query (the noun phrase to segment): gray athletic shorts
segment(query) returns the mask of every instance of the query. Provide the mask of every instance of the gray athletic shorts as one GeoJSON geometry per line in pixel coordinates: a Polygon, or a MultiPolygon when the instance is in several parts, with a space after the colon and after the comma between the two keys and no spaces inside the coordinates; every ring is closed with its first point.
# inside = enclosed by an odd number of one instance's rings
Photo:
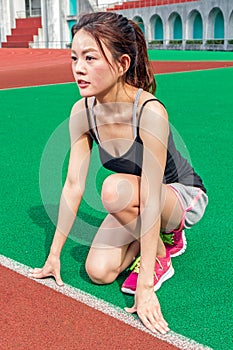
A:
{"type": "Polygon", "coordinates": [[[185,228],[189,229],[201,219],[204,214],[206,208],[208,203],[208,197],[204,191],[197,187],[189,186],[184,185],[179,183],[173,183],[168,185],[174,190],[176,194],[179,199],[184,211],[183,217],[180,228],[178,230],[185,228]]]}

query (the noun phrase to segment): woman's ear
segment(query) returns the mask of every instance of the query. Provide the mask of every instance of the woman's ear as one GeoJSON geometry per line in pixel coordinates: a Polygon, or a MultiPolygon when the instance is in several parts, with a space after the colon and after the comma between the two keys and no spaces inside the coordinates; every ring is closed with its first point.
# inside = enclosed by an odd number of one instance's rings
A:
{"type": "Polygon", "coordinates": [[[119,72],[122,77],[128,70],[130,66],[131,60],[129,56],[130,55],[125,54],[123,55],[122,55],[119,61],[120,65],[119,66],[119,72]]]}

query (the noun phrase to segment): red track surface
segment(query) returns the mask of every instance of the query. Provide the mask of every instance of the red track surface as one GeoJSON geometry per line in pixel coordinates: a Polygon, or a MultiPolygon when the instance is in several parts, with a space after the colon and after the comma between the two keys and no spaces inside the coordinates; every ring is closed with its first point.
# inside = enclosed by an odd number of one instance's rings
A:
{"type": "Polygon", "coordinates": [[[41,85],[62,83],[67,82],[72,82],[74,81],[71,69],[70,50],[60,50],[40,49],[36,50],[30,49],[0,49],[0,89],[17,87],[41,85]]]}
{"type": "Polygon", "coordinates": [[[219,68],[224,68],[233,66],[233,61],[225,62],[227,61],[174,61],[153,61],[152,64],[154,71],[155,74],[163,73],[180,72],[197,70],[201,70],[219,68]]]}
{"type": "Polygon", "coordinates": [[[0,325],[1,332],[0,343],[0,349],[15,350],[35,349],[38,350],[56,349],[83,350],[121,350],[132,349],[137,350],[141,349],[152,350],[175,350],[177,348],[150,335],[134,328],[68,297],[35,282],[4,267],[0,266],[0,286],[1,290],[0,297],[1,312],[0,325]]]}
{"type": "MultiPolygon", "coordinates": [[[[52,84],[70,82],[74,82],[71,69],[70,50],[46,49],[0,49],[0,89],[26,86],[30,86],[52,84]]],[[[152,63],[155,73],[164,73],[197,70],[226,67],[233,66],[233,61],[229,62],[197,61],[157,61],[152,63]]]]}

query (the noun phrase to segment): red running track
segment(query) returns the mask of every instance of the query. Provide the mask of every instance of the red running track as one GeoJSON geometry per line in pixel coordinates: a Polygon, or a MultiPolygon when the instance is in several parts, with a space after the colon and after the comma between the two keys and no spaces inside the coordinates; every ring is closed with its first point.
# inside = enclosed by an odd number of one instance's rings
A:
{"type": "Polygon", "coordinates": [[[81,350],[124,350],[128,349],[139,350],[143,349],[150,350],[176,350],[177,348],[146,333],[130,326],[124,323],[71,298],[70,298],[47,287],[39,284],[0,265],[0,286],[1,290],[0,297],[1,312],[0,325],[1,332],[0,345],[0,350],[23,350],[27,349],[46,350],[58,349],[81,350]]]}
{"type": "MultiPolygon", "coordinates": [[[[70,50],[62,49],[6,49],[0,48],[0,89],[28,86],[42,85],[72,82],[74,81],[71,68],[70,50]]],[[[228,67],[233,66],[233,61],[229,62],[199,61],[157,61],[152,63],[154,71],[156,74],[162,73],[177,72],[197,70],[219,68],[228,67]]]]}

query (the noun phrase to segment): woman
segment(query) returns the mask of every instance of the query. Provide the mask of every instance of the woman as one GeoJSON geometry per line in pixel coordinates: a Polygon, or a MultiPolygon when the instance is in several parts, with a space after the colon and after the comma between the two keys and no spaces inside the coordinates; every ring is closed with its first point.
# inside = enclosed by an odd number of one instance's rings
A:
{"type": "Polygon", "coordinates": [[[189,164],[176,149],[170,132],[167,113],[163,104],[154,97],[155,83],[153,74],[148,58],[145,40],[140,28],[133,22],[119,14],[107,12],[84,14],[73,28],[72,57],[73,74],[83,98],[76,103],[72,109],[70,121],[71,150],[67,176],[61,196],[58,221],[50,253],[43,268],[33,270],[31,276],[35,278],[54,276],[58,285],[63,285],[60,275],[60,254],[74,221],[84,192],[93,141],[98,144],[100,156],[103,165],[115,173],[105,179],[102,188],[102,202],[108,213],[95,236],[86,261],[86,270],[93,283],[104,284],[113,282],[122,271],[135,261],[133,270],[122,286],[122,291],[136,295],[133,307],[125,310],[129,312],[137,312],[139,317],[146,327],[152,331],[157,330],[164,334],[170,330],[162,315],[159,302],[154,291],[158,290],[162,283],[174,274],[171,257],[182,253],[185,249],[184,227],[189,228],[201,219],[208,201],[205,188],[200,178],[189,164]],[[140,253],[140,259],[134,260],[140,253]]]}

